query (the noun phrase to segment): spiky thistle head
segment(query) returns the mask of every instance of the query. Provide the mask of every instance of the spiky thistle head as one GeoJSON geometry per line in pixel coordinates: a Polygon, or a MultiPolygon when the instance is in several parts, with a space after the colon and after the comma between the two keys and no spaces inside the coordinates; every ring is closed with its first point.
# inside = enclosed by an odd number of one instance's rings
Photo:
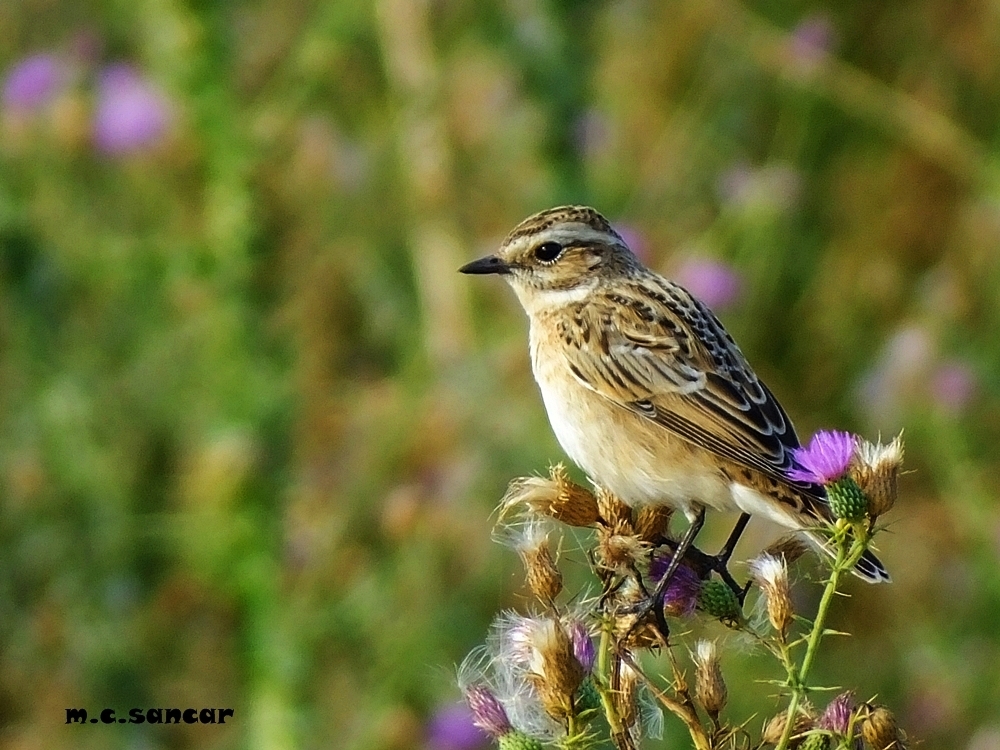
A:
{"type": "Polygon", "coordinates": [[[750,576],[760,587],[766,599],[768,618],[771,624],[782,640],[786,639],[790,628],[794,620],[787,566],[784,558],[764,552],[749,562],[750,576]]]}
{"type": "Polygon", "coordinates": [[[600,518],[596,500],[591,491],[572,481],[563,464],[555,464],[550,468],[548,477],[520,477],[511,481],[500,505],[501,520],[510,514],[525,511],[549,517],[571,526],[584,527],[593,525],[600,518]]]}
{"type": "Polygon", "coordinates": [[[695,667],[695,697],[712,719],[716,722],[728,699],[728,691],[722,674],[720,662],[715,642],[703,639],[698,641],[692,656],[695,667]]]}
{"type": "Polygon", "coordinates": [[[851,433],[836,431],[820,431],[813,436],[808,446],[797,448],[791,452],[795,465],[786,473],[791,480],[826,485],[836,481],[846,474],[855,452],[856,438],[851,433]]]}
{"type": "Polygon", "coordinates": [[[868,512],[874,519],[888,512],[895,505],[898,489],[898,477],[903,460],[904,453],[901,433],[885,446],[880,442],[872,443],[866,440],[859,440],[854,460],[850,468],[850,475],[869,499],[868,512]]]}

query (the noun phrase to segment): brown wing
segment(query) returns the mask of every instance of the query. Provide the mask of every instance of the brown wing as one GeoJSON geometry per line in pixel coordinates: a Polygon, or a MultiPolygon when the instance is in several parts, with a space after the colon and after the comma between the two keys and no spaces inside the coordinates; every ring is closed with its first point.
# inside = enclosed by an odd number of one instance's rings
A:
{"type": "Polygon", "coordinates": [[[793,426],[779,403],[753,371],[729,334],[710,310],[682,288],[655,277],[638,281],[578,307],[574,320],[577,333],[567,350],[571,371],[583,384],[610,400],[727,459],[760,472],[825,503],[822,487],[789,481],[786,473],[792,464],[791,451],[799,445],[793,426]]]}

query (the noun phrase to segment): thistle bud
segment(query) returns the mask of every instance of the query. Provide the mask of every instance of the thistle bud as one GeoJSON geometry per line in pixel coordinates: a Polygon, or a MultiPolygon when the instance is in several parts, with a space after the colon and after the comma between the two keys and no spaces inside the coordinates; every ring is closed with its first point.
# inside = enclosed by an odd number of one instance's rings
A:
{"type": "Polygon", "coordinates": [[[854,693],[849,691],[841,694],[831,700],[817,721],[818,728],[827,730],[850,739],[847,734],[852,733],[851,722],[857,707],[854,693]]]}
{"type": "Polygon", "coordinates": [[[855,522],[863,520],[868,512],[868,499],[855,480],[851,477],[847,476],[826,485],[830,508],[835,518],[855,522]]]}
{"type": "Polygon", "coordinates": [[[526,580],[533,595],[542,603],[552,603],[563,588],[563,577],[551,553],[548,534],[539,524],[529,524],[515,546],[525,565],[526,571],[526,580]]]}
{"type": "Polygon", "coordinates": [[[730,587],[722,581],[717,579],[711,579],[702,585],[698,598],[698,607],[709,615],[718,619],[728,626],[733,627],[742,622],[742,610],[738,600],[730,587]]]}
{"type": "MultiPolygon", "coordinates": [[[[782,711],[771,719],[766,725],[762,734],[762,743],[772,745],[777,745],[783,735],[788,715],[787,711],[782,711]]],[[[800,709],[796,716],[791,734],[792,738],[798,738],[814,726],[814,718],[811,708],[807,706],[800,709]]],[[[790,747],[795,747],[800,744],[800,740],[794,740],[790,743],[790,747]]]]}
{"type": "Polygon", "coordinates": [[[511,732],[512,727],[504,707],[490,689],[480,684],[467,686],[464,692],[466,701],[473,714],[473,724],[481,729],[493,739],[498,739],[511,732]]]}
{"type": "Polygon", "coordinates": [[[830,750],[831,746],[830,737],[823,733],[812,733],[807,736],[799,746],[800,750],[830,750]]]}
{"type": "Polygon", "coordinates": [[[596,660],[596,652],[593,640],[584,623],[578,619],[572,619],[566,626],[572,645],[574,655],[586,674],[591,674],[596,660]]]}
{"type": "Polygon", "coordinates": [[[570,715],[573,706],[572,699],[585,677],[584,669],[574,654],[572,642],[559,620],[552,618],[524,618],[512,631],[510,637],[516,642],[527,668],[527,676],[535,688],[544,709],[551,717],[560,720],[570,715]]]}
{"type": "Polygon", "coordinates": [[[872,518],[876,518],[888,512],[894,505],[897,495],[897,481],[903,458],[902,433],[887,445],[859,440],[855,457],[850,469],[850,475],[869,499],[869,507],[868,511],[872,518]]]}
{"type": "Polygon", "coordinates": [[[598,710],[601,706],[601,697],[592,677],[588,676],[581,685],[576,696],[576,705],[580,712],[598,710]]]}
{"type": "Polygon", "coordinates": [[[564,466],[558,464],[550,468],[550,478],[532,477],[517,478],[511,482],[501,504],[502,513],[518,506],[525,506],[532,511],[555,519],[572,526],[584,527],[594,525],[600,518],[596,498],[589,490],[573,482],[569,479],[564,466]]]}
{"type": "Polygon", "coordinates": [[[868,706],[864,714],[860,726],[861,734],[867,744],[874,750],[905,750],[905,736],[897,726],[894,715],[884,706],[868,706]]]}
{"type": "Polygon", "coordinates": [[[715,642],[701,639],[696,645],[696,649],[692,656],[695,666],[695,697],[712,719],[717,722],[719,715],[727,703],[728,694],[721,670],[720,664],[715,642]]]}
{"type": "Polygon", "coordinates": [[[499,750],[544,750],[544,745],[538,740],[515,730],[499,738],[498,745],[499,750]]]}
{"type": "Polygon", "coordinates": [[[634,523],[635,533],[643,542],[653,543],[668,535],[669,527],[674,510],[668,505],[660,505],[647,505],[642,507],[637,511],[634,523]]]}
{"type": "Polygon", "coordinates": [[[599,487],[596,496],[596,501],[600,516],[608,528],[620,534],[634,535],[635,531],[632,522],[632,512],[631,508],[610,492],[599,487]]]}
{"type": "Polygon", "coordinates": [[[763,553],[749,563],[750,575],[760,588],[766,599],[768,618],[771,625],[784,642],[794,619],[787,568],[784,558],[763,553]]]}
{"type": "Polygon", "coordinates": [[[598,525],[596,535],[596,553],[598,561],[605,567],[624,573],[629,573],[639,564],[643,564],[649,553],[649,548],[635,535],[628,533],[616,533],[614,528],[598,525]]]}

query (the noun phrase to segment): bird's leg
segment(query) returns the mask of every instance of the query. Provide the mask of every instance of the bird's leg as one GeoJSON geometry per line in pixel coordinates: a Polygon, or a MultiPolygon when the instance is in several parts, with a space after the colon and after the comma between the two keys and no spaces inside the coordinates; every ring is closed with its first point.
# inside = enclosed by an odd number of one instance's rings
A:
{"type": "MultiPolygon", "coordinates": [[[[674,550],[669,563],[664,573],[658,582],[653,594],[643,601],[625,609],[622,613],[633,613],[638,616],[626,636],[626,640],[640,623],[644,621],[651,612],[660,607],[665,591],[686,553],[692,545],[695,538],[705,523],[705,508],[700,508],[691,523],[674,550]]],[[[661,617],[657,618],[658,625],[663,625],[661,611],[661,617]]]]}
{"type": "Polygon", "coordinates": [[[738,585],[728,569],[728,564],[737,544],[751,517],[748,513],[742,513],[737,522],[719,553],[709,559],[711,568],[718,573],[725,583],[729,586],[736,596],[741,606],[751,586],[751,580],[743,586],[738,585]]]}
{"type": "MultiPolygon", "coordinates": [[[[723,547],[715,557],[716,565],[723,568],[727,566],[737,544],[751,517],[749,513],[742,513],[735,525],[723,547]]],[[[715,569],[721,573],[718,568],[715,569]]]]}

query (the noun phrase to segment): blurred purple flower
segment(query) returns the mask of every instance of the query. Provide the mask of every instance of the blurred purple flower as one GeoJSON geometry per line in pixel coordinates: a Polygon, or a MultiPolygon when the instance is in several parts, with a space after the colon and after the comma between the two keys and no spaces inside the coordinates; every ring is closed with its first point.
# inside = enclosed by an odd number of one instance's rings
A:
{"type": "Polygon", "coordinates": [[[488,735],[474,723],[474,715],[470,708],[460,703],[440,708],[429,720],[426,732],[426,745],[429,750],[473,750],[484,747],[488,740],[488,735]]]}
{"type": "MultiPolygon", "coordinates": [[[[681,564],[676,570],[666,589],[663,599],[664,613],[672,617],[690,616],[695,610],[703,582],[694,570],[685,564],[681,564]]],[[[655,555],[650,559],[649,572],[650,577],[654,582],[658,582],[664,574],[672,556],[669,552],[664,555],[655,555]]]]}
{"type": "Polygon", "coordinates": [[[644,263],[649,263],[650,259],[648,253],[647,243],[641,232],[633,226],[626,224],[616,223],[614,227],[615,231],[619,234],[629,248],[637,258],[644,263]]]}
{"type": "Polygon", "coordinates": [[[673,275],[676,281],[711,308],[716,309],[723,309],[735,303],[742,292],[742,279],[732,267],[719,261],[706,258],[690,258],[682,263],[673,275]]]}
{"type": "Polygon", "coordinates": [[[853,693],[849,691],[841,694],[830,701],[817,723],[817,727],[842,735],[846,735],[850,727],[850,721],[856,709],[856,700],[853,693]]]}
{"type": "Polygon", "coordinates": [[[468,687],[465,691],[465,697],[468,705],[471,710],[473,724],[492,738],[497,739],[512,731],[512,727],[505,709],[495,695],[486,687],[480,684],[476,684],[468,687]]]}
{"type": "Polygon", "coordinates": [[[977,385],[975,375],[970,367],[964,363],[956,360],[949,360],[940,365],[933,374],[931,382],[931,395],[935,403],[947,413],[954,414],[960,412],[973,396],[977,385]]]}
{"type": "Polygon", "coordinates": [[[772,214],[788,211],[796,205],[801,191],[801,175],[792,165],[776,162],[755,169],[744,162],[738,162],[718,177],[716,189],[721,201],[741,211],[755,210],[772,214]]]}
{"type": "Polygon", "coordinates": [[[808,446],[794,449],[791,454],[796,465],[787,471],[787,475],[791,480],[823,484],[828,484],[841,478],[846,472],[855,452],[856,438],[851,433],[836,431],[821,431],[814,434],[808,446]]]}
{"type": "Polygon", "coordinates": [[[585,625],[580,620],[573,620],[569,623],[568,630],[572,643],[574,655],[581,665],[586,673],[592,672],[596,657],[596,650],[592,639],[585,625]]]}
{"type": "Polygon", "coordinates": [[[799,22],[790,32],[789,47],[792,64],[801,72],[808,73],[813,71],[827,56],[835,44],[835,30],[832,22],[828,16],[820,13],[808,16],[799,22]]]}
{"type": "Polygon", "coordinates": [[[113,155],[122,155],[141,150],[156,144],[166,132],[172,115],[170,102],[160,89],[134,69],[123,64],[106,67],[100,74],[93,128],[94,142],[101,151],[113,155]]]}
{"type": "Polygon", "coordinates": [[[934,341],[927,329],[917,326],[908,326],[898,330],[886,340],[877,365],[863,377],[858,386],[857,394],[862,407],[878,426],[895,427],[904,406],[907,402],[924,394],[924,387],[932,380],[931,371],[936,358],[934,341]]]}
{"type": "Polygon", "coordinates": [[[67,78],[65,66],[59,58],[49,53],[40,53],[25,58],[10,68],[4,80],[2,94],[3,105],[8,108],[34,111],[41,109],[53,101],[65,84],[67,78]]]}

